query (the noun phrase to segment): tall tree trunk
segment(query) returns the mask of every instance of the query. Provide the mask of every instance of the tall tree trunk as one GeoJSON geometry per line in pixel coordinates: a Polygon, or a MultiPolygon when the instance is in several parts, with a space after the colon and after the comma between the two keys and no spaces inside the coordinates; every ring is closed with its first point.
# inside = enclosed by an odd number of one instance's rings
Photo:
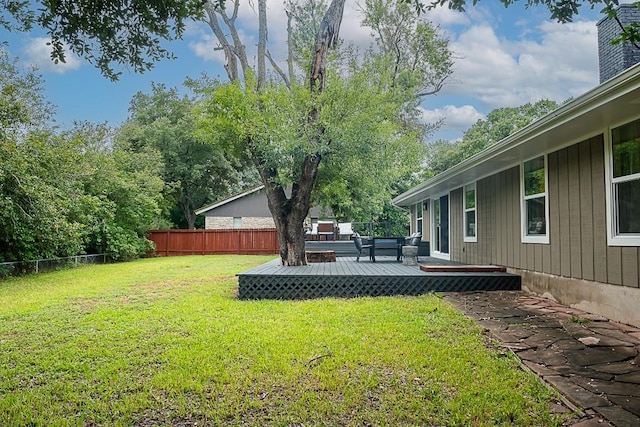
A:
{"type": "MultiPolygon", "coordinates": [[[[265,186],[269,208],[277,228],[282,265],[306,265],[304,222],[310,208],[312,191],[317,178],[318,166],[321,160],[323,130],[318,128],[318,133],[310,138],[310,142],[318,147],[317,154],[308,155],[300,166],[299,179],[292,184],[291,195],[288,199],[284,190],[274,179],[277,175],[277,170],[265,168],[259,152],[252,153],[252,158],[265,186]]],[[[248,67],[246,52],[235,27],[235,21],[238,15],[239,0],[235,0],[231,17],[225,10],[215,7],[209,2],[206,9],[209,18],[208,23],[214,32],[228,61],[226,67],[229,78],[233,80],[239,77],[236,62],[237,57],[244,75],[248,67]],[[217,16],[221,17],[223,21],[228,27],[233,45],[227,38],[218,21],[217,16]]],[[[336,45],[346,0],[333,0],[327,10],[317,34],[314,47],[314,56],[309,83],[312,93],[317,94],[324,89],[324,71],[328,50],[336,45]]],[[[266,78],[265,58],[268,54],[266,47],[267,36],[266,13],[266,0],[258,0],[259,32],[257,67],[257,91],[263,90],[266,78]]],[[[310,125],[314,125],[319,119],[318,107],[313,107],[308,113],[307,120],[310,125]]],[[[249,139],[248,144],[250,150],[252,145],[249,139]]],[[[284,75],[280,70],[279,75],[284,75]]]]}

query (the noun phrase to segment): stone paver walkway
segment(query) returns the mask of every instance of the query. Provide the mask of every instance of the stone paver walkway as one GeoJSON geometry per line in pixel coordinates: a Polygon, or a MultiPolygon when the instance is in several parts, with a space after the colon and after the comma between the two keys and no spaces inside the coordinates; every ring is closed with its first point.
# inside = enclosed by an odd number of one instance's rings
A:
{"type": "Polygon", "coordinates": [[[568,406],[574,406],[578,411],[578,418],[571,420],[568,424],[577,427],[601,426],[634,427],[640,426],[640,329],[558,304],[550,300],[532,295],[522,291],[494,291],[490,292],[445,293],[444,298],[483,327],[506,348],[514,352],[526,366],[563,395],[568,406]]]}

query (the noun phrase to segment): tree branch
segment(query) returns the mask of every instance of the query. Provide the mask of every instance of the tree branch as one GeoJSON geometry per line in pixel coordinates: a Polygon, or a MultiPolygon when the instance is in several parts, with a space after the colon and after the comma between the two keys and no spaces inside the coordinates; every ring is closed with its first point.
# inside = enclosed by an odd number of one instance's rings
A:
{"type": "MultiPolygon", "coordinates": [[[[292,28],[291,24],[293,17],[292,13],[290,11],[286,11],[287,19],[287,47],[288,45],[287,54],[288,52],[287,62],[289,77],[289,81],[293,82],[295,78],[294,76],[293,53],[292,28]]],[[[289,84],[286,86],[290,87],[289,84]]]]}
{"type": "Polygon", "coordinates": [[[216,10],[212,3],[208,2],[205,6],[205,10],[209,19],[208,19],[207,23],[214,33],[224,52],[227,63],[224,67],[230,80],[233,81],[238,79],[239,75],[238,76],[237,59],[233,47],[229,42],[224,33],[218,21],[216,10]]]}
{"type": "Polygon", "coordinates": [[[259,25],[257,55],[257,89],[260,93],[264,88],[266,79],[266,68],[265,63],[267,34],[266,0],[258,0],[258,15],[259,25]]]}
{"type": "Polygon", "coordinates": [[[217,10],[216,13],[220,15],[227,26],[231,35],[233,42],[233,52],[239,60],[244,75],[249,67],[246,54],[246,50],[240,38],[235,25],[236,18],[237,18],[240,1],[238,0],[234,0],[234,9],[231,19],[227,14],[225,10],[217,10]]]}
{"type": "Polygon", "coordinates": [[[339,38],[339,30],[341,23],[345,2],[347,0],[333,0],[326,12],[321,23],[320,28],[316,36],[315,44],[310,76],[310,87],[313,93],[314,90],[322,91],[324,87],[324,69],[329,48],[336,46],[339,38]]]}
{"type": "Polygon", "coordinates": [[[320,355],[313,358],[306,364],[310,367],[312,363],[317,361],[323,358],[330,357],[332,356],[332,353],[329,347],[327,346],[326,345],[327,352],[326,354],[320,355]]]}
{"type": "Polygon", "coordinates": [[[291,89],[290,81],[289,80],[286,75],[273,59],[271,55],[269,50],[267,50],[265,55],[276,72],[283,80],[287,88],[291,89]]]}

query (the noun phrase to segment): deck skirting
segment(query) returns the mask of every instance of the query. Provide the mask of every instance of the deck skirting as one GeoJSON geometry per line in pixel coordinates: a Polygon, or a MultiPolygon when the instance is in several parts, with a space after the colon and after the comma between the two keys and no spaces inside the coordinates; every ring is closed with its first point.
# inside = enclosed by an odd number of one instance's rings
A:
{"type": "Polygon", "coordinates": [[[434,292],[449,292],[507,290],[521,290],[521,280],[519,275],[494,272],[440,272],[430,273],[421,271],[418,267],[408,266],[392,261],[371,263],[361,261],[357,263],[354,259],[341,258],[335,263],[321,263],[310,266],[294,267],[281,267],[276,260],[238,275],[239,286],[238,298],[242,300],[264,299],[293,300],[333,297],[346,298],[368,296],[419,295],[434,292]]]}

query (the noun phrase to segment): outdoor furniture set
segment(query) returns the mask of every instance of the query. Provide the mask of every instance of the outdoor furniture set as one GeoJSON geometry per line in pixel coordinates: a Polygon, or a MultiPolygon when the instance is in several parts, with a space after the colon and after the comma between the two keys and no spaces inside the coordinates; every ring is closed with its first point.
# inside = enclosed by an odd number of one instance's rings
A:
{"type": "Polygon", "coordinates": [[[380,237],[366,238],[366,240],[357,233],[352,234],[357,253],[356,261],[358,262],[363,250],[369,250],[369,258],[372,262],[376,261],[376,255],[387,254],[395,255],[398,262],[402,260],[404,265],[417,265],[418,248],[421,238],[421,233],[417,232],[408,237],[380,237]]]}

